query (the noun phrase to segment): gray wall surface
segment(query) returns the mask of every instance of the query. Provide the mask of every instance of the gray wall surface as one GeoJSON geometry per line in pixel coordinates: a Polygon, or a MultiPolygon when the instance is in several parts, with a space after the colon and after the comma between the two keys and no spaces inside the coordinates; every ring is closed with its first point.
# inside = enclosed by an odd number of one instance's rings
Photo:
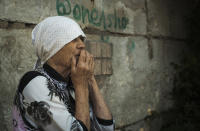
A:
{"type": "Polygon", "coordinates": [[[96,47],[90,48],[88,43],[91,53],[94,48],[99,49],[103,52],[107,49],[108,57],[101,56],[96,59],[96,75],[99,85],[107,103],[112,113],[116,123],[116,130],[135,131],[159,131],[159,127],[163,121],[159,119],[153,122],[146,121],[146,117],[152,115],[152,112],[163,112],[169,109],[174,104],[170,97],[170,93],[172,89],[174,69],[169,65],[172,63],[179,63],[181,57],[182,51],[187,49],[185,41],[187,38],[187,26],[185,20],[189,6],[186,2],[178,0],[95,0],[0,0],[0,99],[0,130],[5,131],[12,131],[12,126],[11,109],[14,96],[19,80],[25,72],[31,70],[36,60],[35,51],[31,44],[31,31],[37,23],[49,16],[62,15],[73,18],[80,24],[87,36],[87,41],[97,42],[96,47]],[[152,129],[152,125],[156,123],[156,129],[152,129]]]}

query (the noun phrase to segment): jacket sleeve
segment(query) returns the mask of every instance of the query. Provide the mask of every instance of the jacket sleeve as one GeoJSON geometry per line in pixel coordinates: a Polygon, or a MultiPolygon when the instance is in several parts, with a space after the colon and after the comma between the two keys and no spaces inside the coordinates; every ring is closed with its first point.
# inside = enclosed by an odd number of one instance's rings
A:
{"type": "Polygon", "coordinates": [[[115,125],[115,123],[113,119],[111,120],[107,120],[96,117],[94,113],[93,112],[92,108],[89,108],[92,110],[90,116],[91,114],[93,124],[95,129],[98,131],[114,131],[115,125]]]}
{"type": "Polygon", "coordinates": [[[48,83],[47,79],[43,76],[38,76],[36,77],[30,81],[24,89],[22,94],[23,94],[26,105],[26,119],[31,123],[39,128],[41,128],[46,131],[72,131],[74,130],[87,131],[87,129],[85,125],[79,120],[78,120],[69,113],[66,107],[62,101],[60,101],[58,97],[54,95],[52,98],[49,95],[50,90],[49,92],[48,86],[47,88],[48,83]]]}

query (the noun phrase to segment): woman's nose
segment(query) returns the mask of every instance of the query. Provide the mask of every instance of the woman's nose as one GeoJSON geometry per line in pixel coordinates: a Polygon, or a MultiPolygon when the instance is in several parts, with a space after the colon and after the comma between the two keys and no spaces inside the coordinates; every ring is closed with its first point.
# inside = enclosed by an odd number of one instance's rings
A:
{"type": "Polygon", "coordinates": [[[80,49],[85,49],[85,45],[83,41],[81,40],[80,39],[77,45],[77,48],[80,49]]]}

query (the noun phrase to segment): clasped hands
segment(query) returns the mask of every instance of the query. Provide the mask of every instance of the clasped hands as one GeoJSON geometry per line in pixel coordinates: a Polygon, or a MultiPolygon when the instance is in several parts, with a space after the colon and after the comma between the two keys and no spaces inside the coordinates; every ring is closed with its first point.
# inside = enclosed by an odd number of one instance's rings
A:
{"type": "Polygon", "coordinates": [[[88,84],[88,82],[94,78],[94,59],[92,55],[88,52],[85,50],[81,50],[81,52],[78,60],[78,62],[74,56],[73,55],[71,62],[71,75],[72,83],[74,84],[74,88],[79,87],[84,87],[80,85],[88,84]]]}

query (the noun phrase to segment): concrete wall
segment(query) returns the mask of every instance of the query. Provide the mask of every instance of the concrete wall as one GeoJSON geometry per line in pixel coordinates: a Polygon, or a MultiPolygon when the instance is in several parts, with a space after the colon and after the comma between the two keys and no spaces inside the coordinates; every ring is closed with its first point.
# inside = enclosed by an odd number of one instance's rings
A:
{"type": "Polygon", "coordinates": [[[33,48],[31,44],[31,32],[34,26],[40,21],[49,16],[60,15],[71,17],[79,23],[87,35],[87,47],[96,57],[96,65],[95,72],[99,85],[107,103],[111,110],[116,123],[116,129],[126,131],[158,131],[162,123],[162,119],[157,118],[155,122],[144,119],[150,116],[155,112],[162,112],[167,110],[173,105],[173,101],[169,98],[172,87],[173,75],[174,71],[170,64],[171,62],[178,63],[183,49],[187,49],[185,42],[187,38],[187,27],[185,21],[185,16],[187,16],[189,6],[186,2],[178,0],[125,0],[127,1],[119,0],[55,0],[0,0],[0,98],[0,129],[3,131],[12,131],[11,108],[12,102],[17,85],[20,78],[26,71],[31,70],[36,59],[33,48]],[[155,123],[157,127],[154,129],[155,123]]]}

